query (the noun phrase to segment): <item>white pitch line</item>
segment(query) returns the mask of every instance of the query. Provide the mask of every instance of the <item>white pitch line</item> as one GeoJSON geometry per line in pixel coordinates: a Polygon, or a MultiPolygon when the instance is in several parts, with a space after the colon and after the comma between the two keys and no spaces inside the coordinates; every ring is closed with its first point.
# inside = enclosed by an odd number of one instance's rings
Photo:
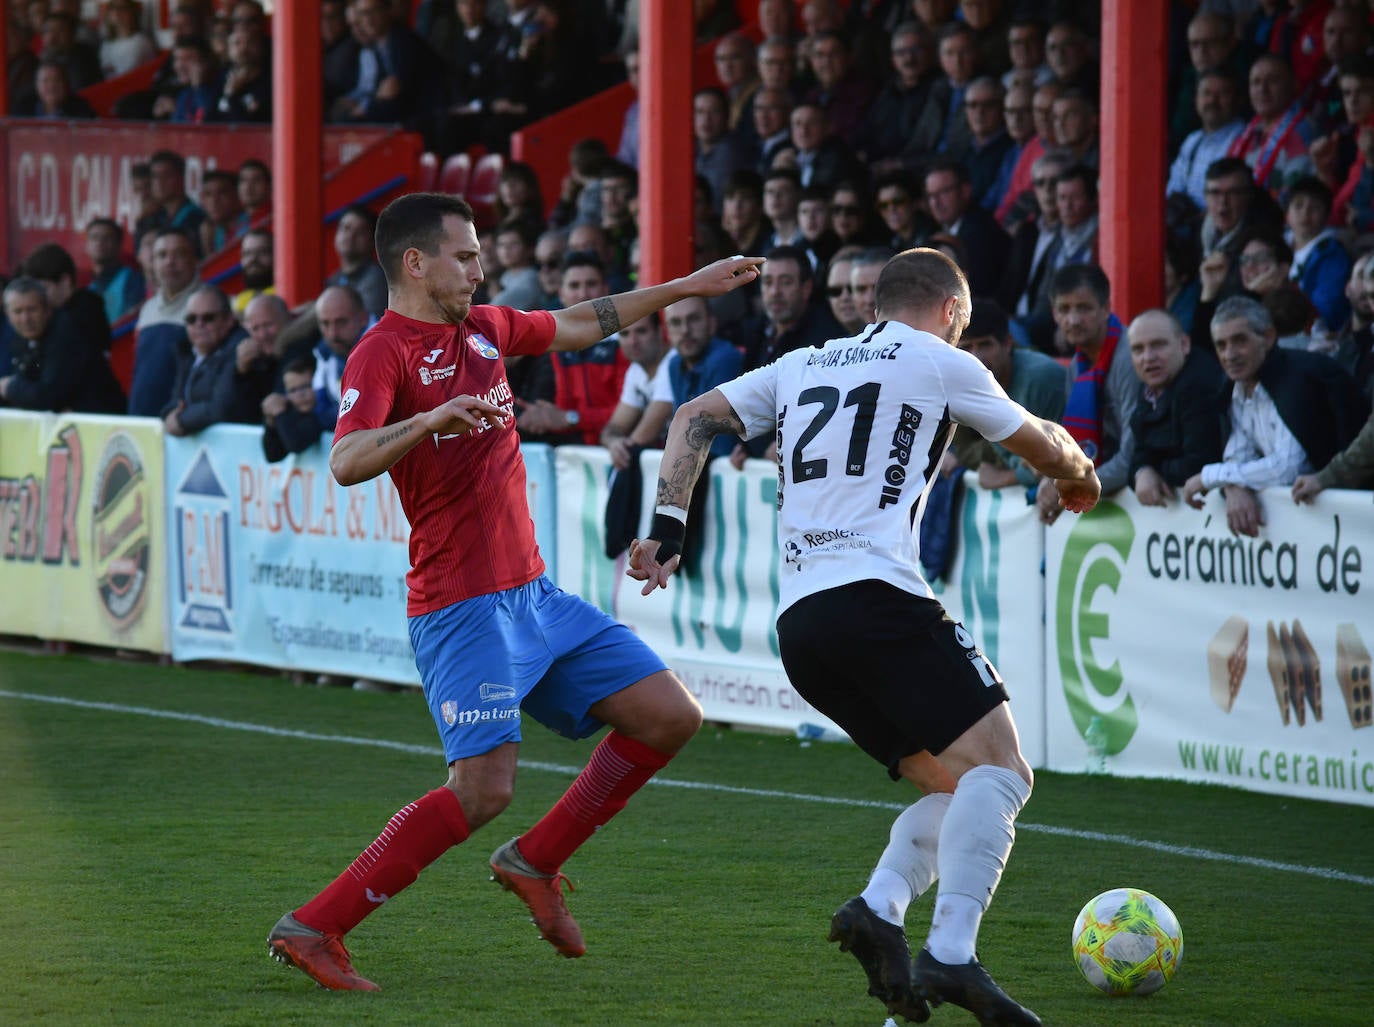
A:
{"type": "MultiPolygon", "coordinates": [[[[441,747],[346,735],[326,734],[160,709],[74,699],[66,697],[0,690],[0,698],[50,703],[56,705],[200,724],[205,726],[310,741],[361,746],[443,758],[441,747]]],[[[1225,853],[1195,847],[1175,845],[1107,833],[1018,821],[1016,827],[1020,830],[1133,847],[1171,855],[1291,873],[1374,887],[1374,877],[1354,874],[1330,868],[1299,865],[1250,856],[1225,853]]],[[[906,804],[807,794],[655,777],[650,780],[650,785],[858,808],[904,809],[906,804]]],[[[581,767],[521,760],[520,768],[575,776],[581,767]]]]}

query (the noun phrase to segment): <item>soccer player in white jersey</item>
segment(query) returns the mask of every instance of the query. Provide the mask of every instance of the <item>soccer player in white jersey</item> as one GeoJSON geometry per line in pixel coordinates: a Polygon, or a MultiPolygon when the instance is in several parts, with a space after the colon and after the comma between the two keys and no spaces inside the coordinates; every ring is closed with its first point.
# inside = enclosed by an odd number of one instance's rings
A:
{"type": "Polygon", "coordinates": [[[899,253],[883,268],[876,290],[877,321],[855,336],[788,353],[680,407],[670,427],[650,536],[632,544],[629,575],[644,582],[643,594],[664,586],[678,566],[689,497],[716,434],[727,431],[746,439],[775,431],[779,461],[778,542],[783,560],[777,628],[784,667],[799,693],[898,778],[910,781],[926,794],[898,816],[864,893],[842,905],[832,918],[829,938],[860,959],[873,994],[894,1014],[923,1023],[932,1005],[948,1002],[973,1010],[983,1025],[1040,1024],[1038,1017],[1005,994],[974,957],[977,932],[1012,847],[1015,819],[1031,792],[1032,772],[1021,752],[1002,681],[967,631],[947,616],[919,571],[919,524],[926,492],[957,422],[1001,444],[1056,481],[1064,508],[1081,513],[1094,507],[1101,490],[1091,462],[1062,426],[1034,416],[1009,399],[981,362],[955,345],[971,314],[968,282],[953,260],[930,248],[899,253]],[[932,926],[913,963],[903,928],[907,906],[939,879],[932,926]]]}

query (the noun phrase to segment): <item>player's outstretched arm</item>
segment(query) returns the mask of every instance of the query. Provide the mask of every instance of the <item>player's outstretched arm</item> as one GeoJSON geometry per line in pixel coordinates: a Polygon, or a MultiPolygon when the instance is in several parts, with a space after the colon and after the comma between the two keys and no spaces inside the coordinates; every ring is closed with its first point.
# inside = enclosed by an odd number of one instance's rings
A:
{"type": "Polygon", "coordinates": [[[656,497],[656,507],[649,538],[632,541],[627,575],[645,583],[641,595],[647,595],[656,588],[666,588],[668,580],[679,566],[688,508],[694,486],[705,464],[715,437],[722,432],[740,434],[745,426],[724,395],[716,388],[682,405],[674,416],[661,462],[656,497]]]}
{"type": "Polygon", "coordinates": [[[1060,502],[1066,510],[1080,514],[1092,509],[1100,496],[1101,487],[1091,461],[1078,444],[1061,425],[1027,413],[1023,425],[1001,442],[1004,447],[1021,457],[1042,474],[1055,480],[1060,502]]]}
{"type": "Polygon", "coordinates": [[[615,333],[622,328],[670,304],[691,296],[713,297],[729,292],[758,278],[764,257],[735,256],[717,261],[681,278],[655,286],[586,301],[552,312],[557,328],[550,349],[563,351],[584,349],[615,333]]]}
{"type": "Polygon", "coordinates": [[[424,438],[462,434],[485,423],[491,427],[502,428],[513,422],[509,412],[487,401],[463,394],[453,398],[430,411],[414,415],[408,419],[375,429],[362,429],[348,433],[334,444],[329,459],[331,471],[340,485],[348,486],[369,480],[385,472],[424,438]]]}

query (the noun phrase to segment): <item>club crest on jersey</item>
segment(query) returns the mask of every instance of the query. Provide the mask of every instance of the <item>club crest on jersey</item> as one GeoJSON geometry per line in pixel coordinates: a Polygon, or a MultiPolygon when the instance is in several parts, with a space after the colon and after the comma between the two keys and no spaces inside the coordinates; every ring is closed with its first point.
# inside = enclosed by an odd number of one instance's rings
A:
{"type": "Polygon", "coordinates": [[[494,360],[499,358],[500,354],[498,349],[480,333],[472,333],[468,338],[468,342],[472,349],[484,358],[494,360]]]}
{"type": "Polygon", "coordinates": [[[456,701],[448,700],[441,703],[441,714],[446,724],[452,726],[457,721],[458,705],[456,701]]]}
{"type": "Polygon", "coordinates": [[[345,414],[352,408],[359,396],[359,391],[355,388],[350,388],[345,392],[341,398],[339,409],[340,415],[345,414]]]}
{"type": "Polygon", "coordinates": [[[429,385],[433,382],[452,377],[456,369],[456,364],[450,364],[445,367],[432,369],[422,366],[418,368],[418,374],[422,385],[429,385]]]}

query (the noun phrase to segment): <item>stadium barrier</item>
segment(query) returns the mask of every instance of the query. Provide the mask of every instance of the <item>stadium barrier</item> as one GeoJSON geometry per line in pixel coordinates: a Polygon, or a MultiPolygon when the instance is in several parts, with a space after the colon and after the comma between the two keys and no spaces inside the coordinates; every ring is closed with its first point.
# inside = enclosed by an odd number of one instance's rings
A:
{"type": "Polygon", "coordinates": [[[151,419],[0,411],[0,631],[8,634],[154,653],[168,652],[165,624],[166,603],[160,569],[164,549],[162,425],[151,419]]]}
{"type": "MultiPolygon", "coordinates": [[[[805,722],[833,730],[834,726],[794,691],[781,668],[774,622],[781,560],[775,540],[777,471],[765,461],[749,461],[741,473],[719,460],[710,467],[698,574],[678,578],[669,589],[641,598],[641,584],[624,576],[625,554],[612,563],[604,555],[604,517],[609,462],[605,450],[567,446],[558,451],[558,495],[563,515],[558,522],[559,584],[591,600],[638,632],[688,684],[710,720],[792,729],[805,722]]],[[[959,587],[946,589],[941,600],[983,640],[988,657],[1007,673],[1031,761],[1043,761],[1043,588],[1039,587],[1042,531],[1033,509],[1020,500],[1003,502],[1003,493],[970,492],[961,512],[961,544],[948,576],[959,587]]],[[[644,451],[640,456],[643,481],[640,530],[648,531],[660,452],[644,451]]]]}
{"type": "Polygon", "coordinates": [[[1176,503],[1165,509],[1142,507],[1129,491],[1113,497],[1085,518],[1062,517],[1046,534],[1046,767],[1080,771],[1084,764],[1083,735],[1093,716],[1102,717],[1109,768],[1126,775],[1179,777],[1280,794],[1374,805],[1374,731],[1370,729],[1370,647],[1374,640],[1373,524],[1370,492],[1326,491],[1312,507],[1296,507],[1285,489],[1270,489],[1261,495],[1266,522],[1256,540],[1229,534],[1223,498],[1214,491],[1201,512],[1176,503]]]}
{"type": "MultiPolygon", "coordinates": [[[[330,471],[323,444],[274,464],[264,460],[260,428],[221,425],[189,438],[166,437],[167,507],[166,583],[172,654],[176,660],[225,659],[299,671],[418,685],[405,615],[409,528],[391,479],[386,475],[348,489],[337,484],[330,471]]],[[[551,450],[543,445],[525,447],[530,505],[545,538],[555,517],[551,450]]]]}
{"type": "MultiPolygon", "coordinates": [[[[1221,497],[1210,495],[1204,510],[1143,508],[1129,491],[1045,529],[1019,489],[982,492],[969,475],[960,514],[959,547],[939,599],[967,626],[1006,679],[1027,756],[1035,767],[1081,772],[1088,762],[1083,736],[1095,717],[1102,722],[1109,772],[1227,784],[1260,791],[1374,806],[1374,732],[1371,723],[1369,639],[1374,636],[1374,598],[1364,577],[1374,545],[1371,493],[1328,491],[1311,507],[1296,507],[1283,489],[1263,494],[1267,522],[1258,540],[1230,536],[1221,497]]],[[[288,669],[416,684],[403,615],[407,528],[394,489],[386,477],[345,490],[332,480],[323,446],[270,465],[260,453],[260,429],[221,425],[191,438],[164,437],[156,420],[0,413],[0,632],[170,654],[177,660],[226,659],[288,669]]],[[[773,620],[781,562],[774,540],[776,470],[760,460],[738,472],[720,461],[711,469],[697,572],[648,597],[604,551],[608,458],[599,448],[525,446],[529,500],[550,577],[628,624],[662,654],[702,703],[709,720],[769,728],[833,727],[789,686],[780,664],[773,620]]],[[[650,520],[659,454],[642,453],[641,532],[650,520]]]]}

